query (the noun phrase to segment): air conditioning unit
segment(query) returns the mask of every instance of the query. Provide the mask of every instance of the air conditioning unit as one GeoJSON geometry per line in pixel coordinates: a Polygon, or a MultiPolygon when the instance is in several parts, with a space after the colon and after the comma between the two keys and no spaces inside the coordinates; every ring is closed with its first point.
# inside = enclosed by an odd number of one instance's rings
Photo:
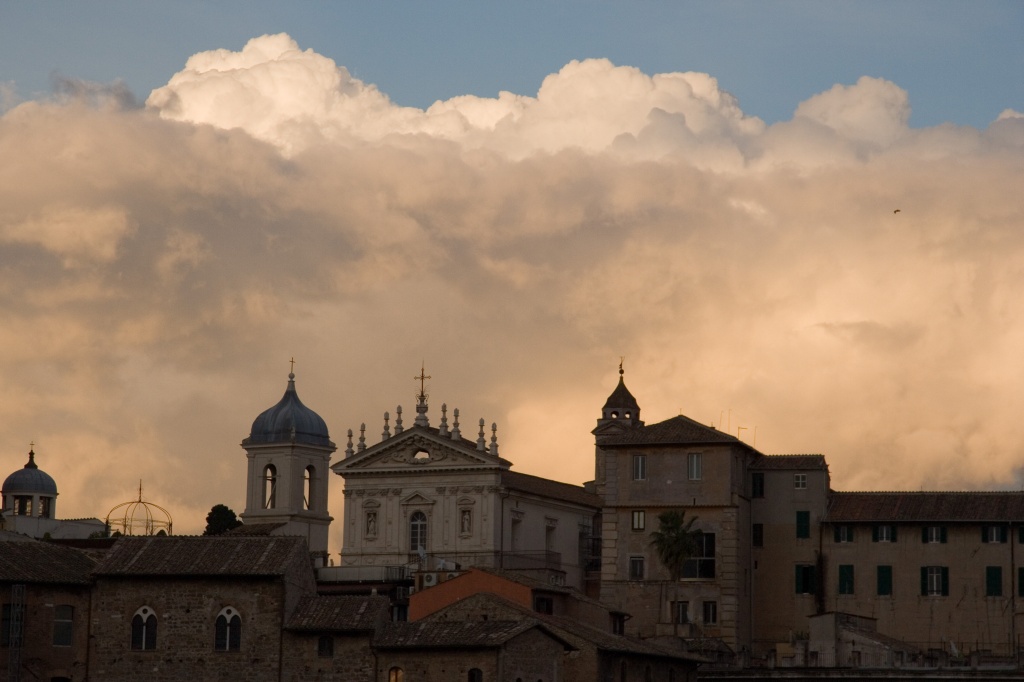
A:
{"type": "Polygon", "coordinates": [[[436,585],[438,582],[438,573],[425,573],[422,577],[422,583],[424,588],[436,585]]]}
{"type": "Polygon", "coordinates": [[[445,579],[448,580],[458,577],[461,574],[457,572],[448,572],[446,575],[445,579]]]}

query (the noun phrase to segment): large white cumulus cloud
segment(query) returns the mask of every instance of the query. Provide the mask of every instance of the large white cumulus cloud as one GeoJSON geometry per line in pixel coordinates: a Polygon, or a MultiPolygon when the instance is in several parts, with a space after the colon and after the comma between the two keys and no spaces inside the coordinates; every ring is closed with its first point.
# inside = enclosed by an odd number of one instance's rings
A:
{"type": "Polygon", "coordinates": [[[412,404],[413,376],[426,361],[434,420],[442,402],[461,409],[466,432],[481,418],[498,422],[502,453],[522,470],[580,483],[593,475],[590,429],[626,355],[627,380],[649,423],[682,413],[736,431],[766,452],[823,452],[838,488],[1019,487],[1024,437],[1024,308],[1019,293],[1024,287],[1024,117],[1009,109],[987,128],[908,128],[909,96],[894,83],[867,77],[795,103],[793,119],[769,126],[749,115],[705,73],[648,74],[601,60],[574,61],[544,80],[535,95],[460,96],[421,110],[400,107],[332,62],[281,35],[254,39],[243,50],[197,54],[139,109],[115,86],[68,87],[57,101],[19,103],[0,117],[0,392],[6,412],[0,424],[0,460],[9,471],[21,466],[31,440],[41,466],[59,481],[62,516],[97,515],[135,495],[140,477],[152,499],[174,510],[178,532],[198,531],[213,503],[243,506],[245,457],[238,445],[255,416],[279,398],[292,355],[303,400],[323,415],[342,450],[347,430],[365,422],[371,443],[382,428],[381,412],[412,404]]]}

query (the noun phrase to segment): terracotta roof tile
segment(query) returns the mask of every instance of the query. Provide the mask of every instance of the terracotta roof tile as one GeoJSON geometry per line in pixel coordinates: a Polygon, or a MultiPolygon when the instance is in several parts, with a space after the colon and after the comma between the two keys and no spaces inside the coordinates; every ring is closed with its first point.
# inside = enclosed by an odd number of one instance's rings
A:
{"type": "Polygon", "coordinates": [[[714,428],[699,423],[687,417],[680,415],[658,423],[628,429],[619,434],[600,436],[600,442],[602,446],[626,445],[707,444],[719,443],[724,444],[738,444],[750,447],[738,439],[714,428]]]}
{"type": "Polygon", "coordinates": [[[390,603],[387,597],[380,596],[358,595],[351,596],[337,595],[306,597],[299,604],[287,624],[287,628],[293,630],[318,631],[363,632],[371,631],[388,620],[390,613],[390,603]]]}
{"type": "Polygon", "coordinates": [[[823,454],[787,454],[785,455],[764,455],[753,462],[750,467],[753,470],[829,470],[823,454]]]}
{"type": "Polygon", "coordinates": [[[1024,492],[833,492],[829,496],[829,507],[824,520],[828,522],[867,522],[878,521],[911,522],[946,521],[986,522],[1024,521],[1024,492]]]}
{"type": "Polygon", "coordinates": [[[283,575],[297,554],[307,557],[306,540],[295,537],[258,537],[240,536],[180,537],[121,537],[93,572],[97,575],[144,576],[274,576],[283,575]]]}
{"type": "Polygon", "coordinates": [[[522,473],[503,470],[501,474],[501,482],[508,488],[522,492],[555,499],[561,499],[578,505],[590,507],[596,510],[601,508],[603,503],[600,497],[586,491],[583,487],[551,480],[522,473]]]}
{"type": "Polygon", "coordinates": [[[88,585],[90,573],[96,563],[90,556],[78,550],[35,540],[23,541],[0,541],[0,582],[8,583],[88,585]]]}
{"type": "Polygon", "coordinates": [[[373,639],[373,646],[377,648],[411,648],[430,647],[483,648],[498,647],[513,637],[539,624],[535,619],[525,619],[518,621],[478,621],[474,622],[433,620],[424,620],[408,623],[389,623],[378,629],[373,639]]]}

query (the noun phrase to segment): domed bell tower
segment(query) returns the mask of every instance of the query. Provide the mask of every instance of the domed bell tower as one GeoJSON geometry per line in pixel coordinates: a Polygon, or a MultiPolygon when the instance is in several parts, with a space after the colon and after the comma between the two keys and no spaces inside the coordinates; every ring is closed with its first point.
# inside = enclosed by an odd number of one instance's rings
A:
{"type": "Polygon", "coordinates": [[[295,374],[290,372],[285,393],[279,402],[259,415],[253,423],[250,435],[241,443],[248,456],[248,469],[246,507],[241,516],[245,524],[284,523],[284,527],[274,531],[273,535],[298,535],[306,537],[311,552],[327,553],[329,524],[333,520],[328,511],[328,486],[330,457],[337,447],[331,440],[324,420],[300,401],[295,388],[295,374]]]}

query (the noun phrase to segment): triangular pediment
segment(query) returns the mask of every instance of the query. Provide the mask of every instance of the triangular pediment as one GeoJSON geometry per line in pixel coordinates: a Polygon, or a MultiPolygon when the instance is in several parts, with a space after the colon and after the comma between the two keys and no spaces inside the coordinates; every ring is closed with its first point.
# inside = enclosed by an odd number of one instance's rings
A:
{"type": "Polygon", "coordinates": [[[447,436],[438,434],[434,429],[416,427],[389,438],[359,453],[339,461],[331,467],[334,472],[343,475],[350,473],[397,471],[406,472],[428,470],[477,469],[507,468],[510,463],[485,451],[478,450],[472,442],[461,439],[454,440],[447,436]]]}

